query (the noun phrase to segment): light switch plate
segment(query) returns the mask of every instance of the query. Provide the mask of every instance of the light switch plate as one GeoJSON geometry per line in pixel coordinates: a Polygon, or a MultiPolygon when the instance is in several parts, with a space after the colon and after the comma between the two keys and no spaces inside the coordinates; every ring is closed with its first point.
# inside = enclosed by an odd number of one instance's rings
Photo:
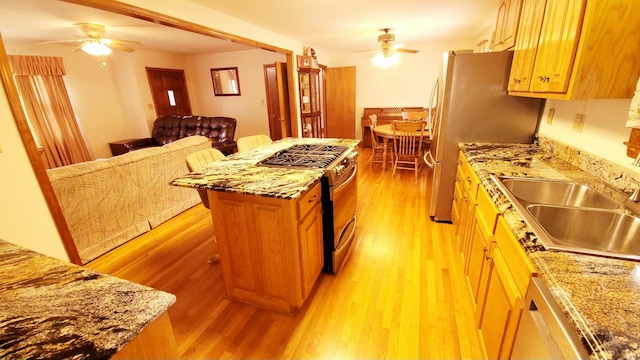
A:
{"type": "Polygon", "coordinates": [[[3,152],[1,146],[0,149],[0,153],[2,153],[3,152]]]}
{"type": "Polygon", "coordinates": [[[548,112],[547,118],[546,119],[546,123],[550,125],[551,125],[554,117],[555,112],[555,108],[550,108],[548,112]]]}
{"type": "Polygon", "coordinates": [[[585,115],[581,114],[576,114],[576,116],[573,125],[573,130],[577,132],[581,133],[583,128],[585,119],[585,115]]]}

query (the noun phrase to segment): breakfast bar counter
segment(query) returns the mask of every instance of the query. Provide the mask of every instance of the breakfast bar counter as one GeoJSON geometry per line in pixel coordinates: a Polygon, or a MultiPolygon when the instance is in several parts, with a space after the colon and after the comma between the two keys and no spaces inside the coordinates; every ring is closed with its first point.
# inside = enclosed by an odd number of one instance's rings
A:
{"type": "Polygon", "coordinates": [[[324,169],[272,167],[256,165],[261,161],[282,150],[297,144],[315,144],[336,145],[350,147],[356,147],[360,141],[351,139],[286,138],[263,146],[235,153],[208,165],[206,168],[195,171],[173,180],[171,184],[176,186],[191,187],[218,191],[288,199],[295,199],[323,176],[324,169]]]}
{"type": "MultiPolygon", "coordinates": [[[[161,291],[103,274],[31,251],[4,241],[0,240],[0,359],[108,359],[130,342],[151,324],[161,317],[166,316],[165,312],[175,301],[175,296],[161,291]]],[[[165,344],[176,340],[167,337],[165,344]]]]}
{"type": "Polygon", "coordinates": [[[576,180],[589,185],[611,197],[624,200],[624,193],[613,190],[608,193],[603,180],[626,192],[631,192],[630,171],[600,161],[585,154],[574,154],[570,156],[583,156],[581,168],[597,169],[598,173],[587,172],[561,159],[564,155],[558,153],[560,145],[552,145],[544,138],[541,145],[469,143],[461,144],[460,148],[473,168],[529,257],[538,270],[539,275],[550,290],[554,298],[566,315],[580,337],[592,359],[640,359],[640,262],[566,252],[546,251],[528,225],[490,177],[489,175],[576,180]]]}

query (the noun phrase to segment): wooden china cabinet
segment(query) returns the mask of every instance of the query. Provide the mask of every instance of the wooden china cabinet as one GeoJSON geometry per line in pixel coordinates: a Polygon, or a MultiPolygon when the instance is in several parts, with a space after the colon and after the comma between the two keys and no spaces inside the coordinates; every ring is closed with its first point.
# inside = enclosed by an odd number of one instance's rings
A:
{"type": "Polygon", "coordinates": [[[321,69],[309,67],[298,67],[298,77],[300,93],[299,102],[300,100],[302,137],[308,137],[321,138],[325,137],[325,130],[323,125],[322,102],[321,69]]]}

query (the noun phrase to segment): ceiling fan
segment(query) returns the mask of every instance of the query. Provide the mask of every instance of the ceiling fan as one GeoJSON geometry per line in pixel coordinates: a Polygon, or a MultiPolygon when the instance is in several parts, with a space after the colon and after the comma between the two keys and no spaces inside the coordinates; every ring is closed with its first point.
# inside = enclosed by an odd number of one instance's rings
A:
{"type": "Polygon", "coordinates": [[[379,30],[385,32],[378,36],[378,41],[381,45],[382,53],[386,56],[387,54],[390,55],[395,51],[396,52],[412,53],[416,53],[420,50],[416,50],[408,49],[404,48],[404,44],[394,44],[395,39],[395,35],[389,32],[393,29],[388,28],[384,28],[379,30]]]}
{"type": "Polygon", "coordinates": [[[372,64],[385,68],[391,65],[398,63],[400,59],[399,54],[400,52],[413,54],[418,52],[419,50],[406,49],[403,44],[394,44],[395,39],[395,35],[390,32],[390,28],[379,29],[385,33],[378,36],[378,41],[381,47],[381,51],[372,58],[372,64]]]}
{"type": "Polygon", "coordinates": [[[69,43],[76,43],[80,44],[71,51],[82,50],[89,54],[96,56],[104,56],[110,54],[113,50],[117,50],[127,52],[133,52],[135,47],[143,46],[141,42],[124,40],[104,38],[105,28],[103,25],[88,23],[78,23],[74,25],[82,35],[80,39],[64,40],[60,40],[44,42],[38,44],[69,43]]]}

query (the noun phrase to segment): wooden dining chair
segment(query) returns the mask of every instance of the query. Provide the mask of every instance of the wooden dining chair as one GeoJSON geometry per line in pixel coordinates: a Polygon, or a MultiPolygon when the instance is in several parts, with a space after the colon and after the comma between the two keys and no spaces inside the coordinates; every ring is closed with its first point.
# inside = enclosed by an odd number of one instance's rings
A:
{"type": "Polygon", "coordinates": [[[429,114],[428,111],[406,111],[402,110],[401,114],[403,121],[421,121],[426,120],[429,114]]]}
{"type": "Polygon", "coordinates": [[[423,160],[425,164],[431,169],[435,166],[435,161],[432,156],[430,150],[431,143],[433,138],[433,123],[435,112],[432,108],[431,111],[414,111],[410,112],[406,111],[402,111],[401,116],[402,114],[403,121],[420,121],[424,120],[427,124],[425,128],[426,133],[423,139],[423,160]]]}
{"type": "MultiPolygon", "coordinates": [[[[371,137],[372,152],[370,166],[375,162],[383,163],[384,144],[380,143],[377,135],[375,134],[374,129],[377,125],[377,114],[373,114],[369,116],[369,120],[370,124],[369,129],[370,129],[371,137]]],[[[392,151],[388,151],[388,162],[389,160],[392,164],[393,158],[389,153],[392,151]]]]}
{"type": "Polygon", "coordinates": [[[423,159],[423,144],[424,130],[426,126],[426,121],[393,121],[392,126],[394,134],[393,142],[394,146],[394,159],[392,176],[395,176],[396,169],[401,169],[414,170],[416,181],[423,159]]]}
{"type": "Polygon", "coordinates": [[[435,166],[435,160],[432,154],[431,146],[434,136],[435,132],[439,130],[436,127],[436,121],[438,114],[436,109],[430,109],[426,119],[427,125],[425,129],[426,133],[423,140],[423,150],[424,154],[423,156],[423,160],[425,164],[429,169],[433,169],[435,166]]]}

